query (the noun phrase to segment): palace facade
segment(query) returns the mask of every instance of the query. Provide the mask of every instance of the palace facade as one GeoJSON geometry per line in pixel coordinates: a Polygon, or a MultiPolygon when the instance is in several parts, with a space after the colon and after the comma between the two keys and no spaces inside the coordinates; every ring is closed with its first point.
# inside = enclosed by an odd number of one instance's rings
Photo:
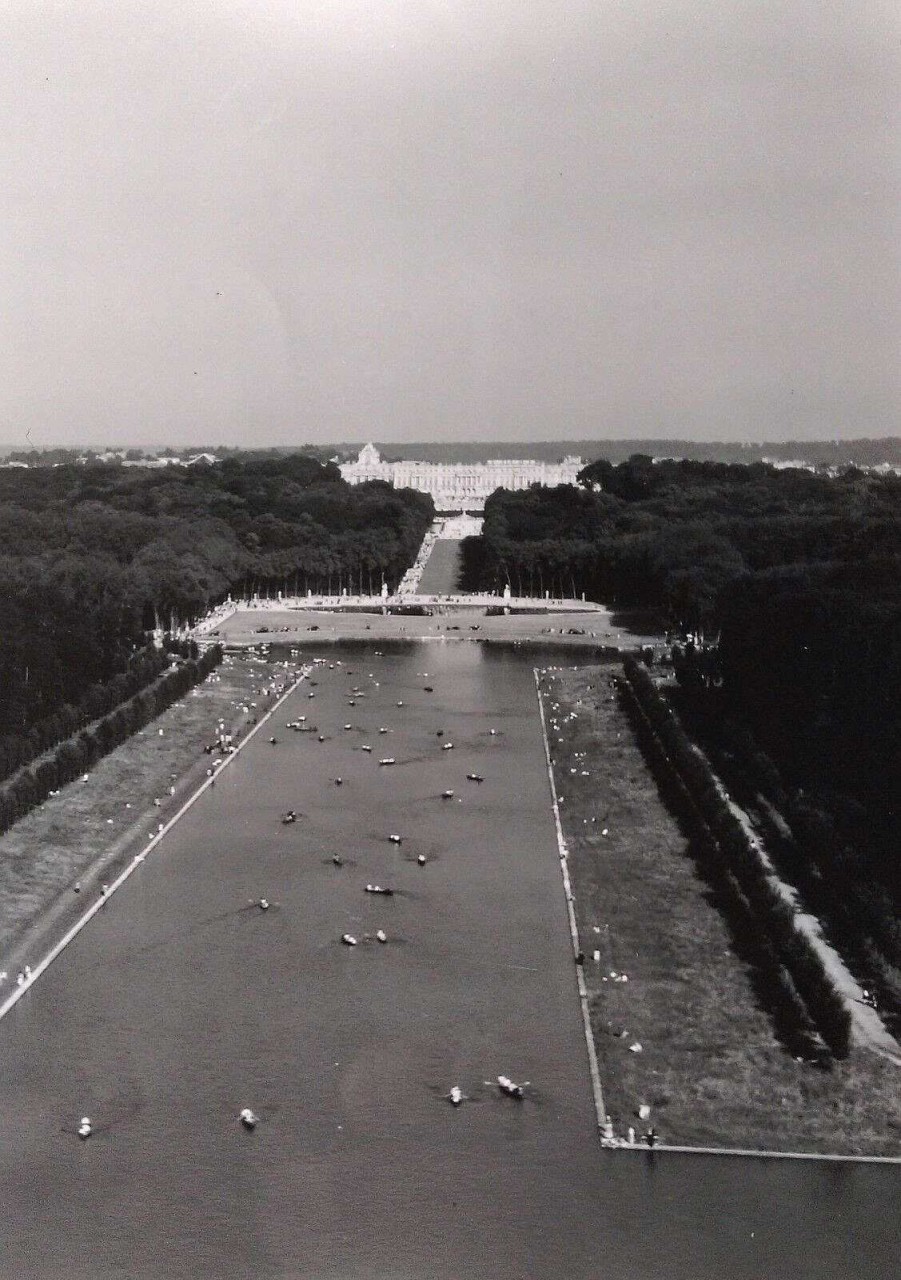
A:
{"type": "Polygon", "coordinates": [[[481,510],[487,497],[496,489],[523,490],[534,484],[549,486],[575,483],[578,473],[585,464],[580,457],[566,457],[559,464],[526,459],[498,459],[480,463],[448,464],[406,460],[394,462],[384,461],[373,444],[369,443],[362,448],[356,461],[339,464],[342,476],[351,485],[373,480],[382,480],[398,488],[409,488],[430,493],[438,510],[481,510]]]}

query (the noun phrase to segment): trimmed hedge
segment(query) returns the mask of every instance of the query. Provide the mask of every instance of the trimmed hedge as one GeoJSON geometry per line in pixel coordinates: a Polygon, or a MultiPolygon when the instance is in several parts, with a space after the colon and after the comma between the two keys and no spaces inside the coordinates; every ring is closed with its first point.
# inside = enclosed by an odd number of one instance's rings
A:
{"type": "Polygon", "coordinates": [[[222,660],[222,647],[216,645],[168,670],[153,683],[94,723],[60,743],[52,754],[32,767],[22,769],[0,787],[0,833],[6,830],[55,790],[67,784],[92,767],[96,762],[178,700],[209,675],[222,660]]]}
{"type": "Polygon", "coordinates": [[[150,644],[132,654],[126,671],[118,673],[102,684],[91,685],[85,690],[77,706],[64,704],[20,734],[7,734],[0,736],[0,781],[10,777],[18,770],[28,765],[55,745],[77,733],[79,729],[104,716],[125,702],[141,689],[154,682],[166,668],[172,655],[196,660],[199,650],[194,640],[168,640],[161,650],[150,644]]]}
{"type": "Polygon", "coordinates": [[[665,794],[676,801],[676,807],[695,836],[708,867],[714,870],[732,915],[741,918],[743,907],[735,902],[736,892],[749,913],[759,935],[757,947],[760,963],[774,989],[780,989],[801,1025],[812,1022],[836,1058],[847,1056],[851,1042],[851,1015],[810,938],[798,926],[796,914],[771,878],[743,826],[724,797],[705,757],[691,742],[645,668],[629,656],[623,665],[639,740],[653,762],[656,777],[670,775],[665,794]]]}

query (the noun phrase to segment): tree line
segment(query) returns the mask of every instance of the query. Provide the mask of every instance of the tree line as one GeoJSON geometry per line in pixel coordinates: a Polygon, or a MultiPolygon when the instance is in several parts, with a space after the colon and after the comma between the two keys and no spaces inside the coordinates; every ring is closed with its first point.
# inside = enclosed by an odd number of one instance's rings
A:
{"type": "Polygon", "coordinates": [[[434,512],[429,496],[379,483],[350,487],[334,465],[301,455],[226,458],[216,466],[151,470],[103,464],[0,470],[0,688],[0,739],[25,739],[37,725],[71,707],[78,713],[92,690],[132,671],[154,627],[174,629],[191,623],[228,595],[378,591],[383,580],[393,590],[413,560],[434,512]]]}
{"type": "Polygon", "coordinates": [[[496,493],[487,501],[483,534],[464,545],[464,583],[500,591],[508,582],[515,594],[585,595],[615,608],[644,606],[657,611],[662,625],[688,641],[674,653],[679,688],[673,694],[685,723],[741,785],[763,795],[788,822],[793,836],[785,851],[786,868],[809,896],[837,940],[855,940],[859,974],[901,1012],[901,928],[897,925],[901,883],[901,699],[901,478],[849,469],[834,478],[799,469],[692,462],[657,462],[639,455],[618,466],[602,460],[584,469],[579,487],[496,493]]]}
{"type": "Polygon", "coordinates": [[[152,720],[210,674],[222,659],[222,650],[217,644],[201,654],[170,665],[156,680],[97,720],[58,743],[54,748],[28,766],[20,769],[0,787],[0,834],[53,792],[81,775],[105,755],[152,720]]]}

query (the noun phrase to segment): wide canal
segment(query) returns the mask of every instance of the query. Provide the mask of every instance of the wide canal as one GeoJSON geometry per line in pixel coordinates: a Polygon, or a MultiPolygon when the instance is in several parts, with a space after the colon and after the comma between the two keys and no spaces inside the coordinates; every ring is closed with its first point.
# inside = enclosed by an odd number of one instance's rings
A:
{"type": "Polygon", "coordinates": [[[168,1277],[455,1280],[477,1277],[657,1278],[888,1277],[897,1263],[898,1173],[892,1167],[609,1152],[599,1149],[531,662],[478,644],[433,643],[391,648],[328,648],[309,685],[303,684],[0,1025],[0,1275],[20,1280],[168,1277]],[[529,1083],[522,1103],[503,1097],[493,1082],[500,1073],[529,1083]],[[79,1117],[88,1114],[97,1130],[88,1142],[74,1135],[79,1117]],[[444,1097],[455,1083],[472,1099],[455,1110],[444,1097]],[[252,1133],[237,1122],[245,1105],[261,1116],[252,1133]],[[367,882],[396,890],[390,897],[365,892],[367,882]],[[304,715],[304,733],[284,727],[304,715]]]}

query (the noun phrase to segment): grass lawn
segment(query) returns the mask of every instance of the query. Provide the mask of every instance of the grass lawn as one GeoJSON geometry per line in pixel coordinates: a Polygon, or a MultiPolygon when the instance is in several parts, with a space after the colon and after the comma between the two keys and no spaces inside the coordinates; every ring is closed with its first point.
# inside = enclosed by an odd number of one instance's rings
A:
{"type": "Polygon", "coordinates": [[[181,700],[95,765],[85,781],[74,781],[27,815],[0,837],[0,969],[9,975],[0,992],[2,996],[18,966],[48,950],[48,934],[61,933],[90,890],[111,877],[181,805],[204,778],[213,761],[203,748],[216,739],[220,720],[238,736],[274,700],[259,691],[273,678],[274,668],[252,655],[227,659],[214,673],[181,700]],[[81,880],[85,894],[74,895],[73,886],[81,880]]]}
{"type": "Polygon", "coordinates": [[[901,1154],[901,1069],[861,1049],[828,1070],[797,1061],[776,1037],[770,1016],[758,1005],[747,966],[734,954],[727,928],[687,851],[687,840],[661,800],[627,721],[607,683],[618,667],[549,668],[540,676],[560,810],[567,845],[591,1016],[606,1106],[620,1137],[631,1123],[639,1134],[652,1122],[664,1143],[882,1155],[901,1154]],[[641,1102],[652,1106],[650,1122],[636,1118],[641,1102]],[[612,974],[627,974],[628,982],[614,981],[612,974]]]}

